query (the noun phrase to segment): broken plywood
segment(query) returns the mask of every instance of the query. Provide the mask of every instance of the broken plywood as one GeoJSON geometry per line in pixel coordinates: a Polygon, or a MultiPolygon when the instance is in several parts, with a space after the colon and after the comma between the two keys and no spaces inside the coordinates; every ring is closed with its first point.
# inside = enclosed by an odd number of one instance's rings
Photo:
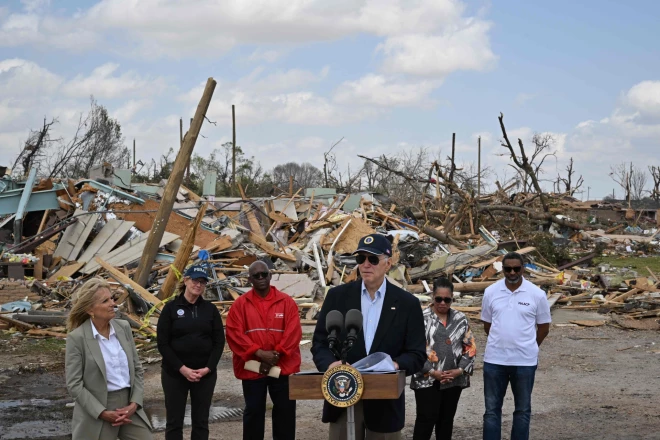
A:
{"type": "Polygon", "coordinates": [[[67,228],[64,232],[53,257],[61,257],[68,261],[76,260],[84,244],[92,230],[100,214],[94,214],[86,215],[87,211],[78,208],[74,213],[74,217],[78,217],[78,221],[67,228]]]}
{"type": "MultiPolygon", "coordinates": [[[[134,210],[136,211],[149,210],[155,211],[144,213],[140,212],[130,213],[116,213],[117,217],[130,221],[134,221],[137,229],[143,232],[149,231],[152,227],[159,206],[159,202],[152,200],[145,200],[144,205],[120,205],[121,207],[113,205],[110,209],[125,210],[134,210]]],[[[165,230],[170,233],[178,235],[180,237],[184,236],[186,232],[189,228],[192,221],[172,211],[167,224],[165,230]]],[[[199,228],[196,234],[194,245],[204,248],[211,242],[216,239],[217,235],[209,231],[199,228]]]]}
{"type": "MultiPolygon", "coordinates": [[[[373,229],[365,222],[360,218],[352,217],[344,221],[346,222],[350,221],[350,222],[335,245],[334,252],[337,254],[352,253],[357,249],[359,241],[364,236],[375,233],[375,230],[373,229]]],[[[326,235],[323,239],[323,247],[329,249],[335,238],[341,231],[346,223],[344,223],[331,233],[326,235]]]]}
{"type": "MultiPolygon", "coordinates": [[[[149,233],[144,233],[142,236],[126,243],[108,254],[104,256],[103,260],[109,264],[116,267],[125,265],[139,259],[143,253],[149,233]]],[[[179,238],[177,235],[165,231],[158,247],[161,247],[170,243],[179,238]]],[[[99,269],[99,264],[94,260],[87,263],[82,272],[86,274],[90,274],[99,269]]]]}
{"type": "Polygon", "coordinates": [[[314,297],[315,290],[320,287],[318,283],[310,279],[308,275],[304,274],[273,274],[271,281],[272,286],[294,298],[309,297],[314,297]]]}
{"type": "Polygon", "coordinates": [[[111,252],[114,247],[128,232],[135,222],[116,219],[110,219],[81,256],[77,261],[86,263],[92,260],[96,255],[103,256],[111,252]]]}

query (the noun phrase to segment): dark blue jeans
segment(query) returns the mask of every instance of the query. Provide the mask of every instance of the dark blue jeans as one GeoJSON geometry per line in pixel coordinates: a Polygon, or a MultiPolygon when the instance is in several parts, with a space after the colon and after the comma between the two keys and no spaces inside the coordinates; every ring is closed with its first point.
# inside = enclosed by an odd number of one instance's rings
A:
{"type": "Polygon", "coordinates": [[[484,376],[484,393],[486,410],[483,419],[483,440],[501,440],[501,421],[503,400],[510,382],[513,393],[515,409],[513,415],[513,423],[511,435],[511,440],[528,440],[531,414],[531,397],[534,383],[535,373],[537,366],[508,366],[488,363],[484,362],[483,372],[484,376]]]}

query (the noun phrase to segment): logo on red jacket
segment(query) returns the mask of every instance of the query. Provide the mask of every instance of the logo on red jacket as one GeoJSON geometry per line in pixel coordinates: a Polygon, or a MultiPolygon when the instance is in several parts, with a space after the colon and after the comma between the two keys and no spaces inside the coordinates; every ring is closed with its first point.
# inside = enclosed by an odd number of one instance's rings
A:
{"type": "Polygon", "coordinates": [[[284,313],[275,313],[275,318],[283,319],[284,317],[284,313]]]}

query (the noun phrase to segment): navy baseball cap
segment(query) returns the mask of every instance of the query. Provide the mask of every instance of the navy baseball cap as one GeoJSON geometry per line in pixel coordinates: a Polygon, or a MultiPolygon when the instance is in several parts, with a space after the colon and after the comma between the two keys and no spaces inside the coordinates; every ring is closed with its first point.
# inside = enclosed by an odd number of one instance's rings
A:
{"type": "Polygon", "coordinates": [[[192,265],[185,271],[184,276],[184,277],[188,277],[192,279],[196,279],[203,278],[207,280],[209,279],[206,269],[203,266],[199,265],[192,265]]]}
{"type": "Polygon", "coordinates": [[[385,255],[389,257],[392,255],[392,250],[391,243],[385,235],[379,234],[371,234],[360,239],[357,250],[352,254],[356,254],[360,252],[365,252],[370,253],[376,255],[385,255]]]}

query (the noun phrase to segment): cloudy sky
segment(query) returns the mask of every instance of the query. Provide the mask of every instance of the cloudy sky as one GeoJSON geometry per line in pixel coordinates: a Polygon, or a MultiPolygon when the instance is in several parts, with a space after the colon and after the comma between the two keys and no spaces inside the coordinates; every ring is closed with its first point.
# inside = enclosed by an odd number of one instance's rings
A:
{"type": "Polygon", "coordinates": [[[573,156],[578,173],[584,175],[592,200],[610,193],[615,185],[608,176],[609,165],[629,160],[640,166],[659,165],[660,113],[660,26],[660,1],[606,0],[536,2],[472,0],[103,0],[1,0],[0,5],[0,154],[12,163],[30,128],[37,128],[45,117],[58,117],[57,135],[68,136],[92,94],[120,121],[128,143],[136,138],[139,159],[146,161],[177,145],[179,117],[191,118],[208,76],[218,82],[208,116],[217,126],[205,124],[195,152],[205,154],[231,138],[231,104],[236,104],[238,143],[266,168],[292,160],[322,165],[322,153],[339,138],[346,138],[336,149],[342,165],[359,162],[355,154],[379,155],[426,146],[434,155],[449,153],[452,131],[457,133],[457,156],[462,163],[476,162],[478,136],[482,138],[483,160],[501,180],[512,177],[502,153],[497,115],[503,111],[510,136],[528,142],[534,132],[554,134],[558,159],[547,162],[546,177],[552,178],[573,156]]]}

